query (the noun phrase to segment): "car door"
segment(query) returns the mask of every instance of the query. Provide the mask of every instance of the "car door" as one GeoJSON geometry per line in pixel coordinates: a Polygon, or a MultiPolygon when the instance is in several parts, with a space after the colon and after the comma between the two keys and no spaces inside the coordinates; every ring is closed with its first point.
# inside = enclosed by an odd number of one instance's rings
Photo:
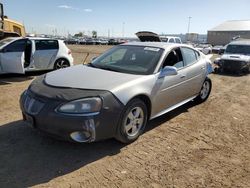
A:
{"type": "Polygon", "coordinates": [[[34,63],[36,69],[47,69],[51,63],[54,63],[56,57],[59,49],[59,45],[57,40],[35,40],[35,51],[33,55],[33,59],[34,63]]]}
{"type": "Polygon", "coordinates": [[[199,52],[190,48],[186,47],[181,47],[181,50],[184,62],[184,66],[183,73],[185,76],[185,84],[183,85],[185,90],[186,95],[187,97],[191,97],[199,93],[203,82],[204,80],[205,69],[206,63],[201,57],[199,52]]]}
{"type": "Polygon", "coordinates": [[[166,66],[172,66],[176,67],[178,71],[177,75],[166,76],[162,78],[158,78],[158,79],[153,90],[153,91],[152,95],[156,97],[153,98],[152,112],[152,115],[155,116],[160,113],[169,108],[170,108],[186,99],[186,94],[184,88],[183,90],[183,85],[185,85],[185,75],[184,64],[180,48],[176,48],[169,53],[163,63],[162,68],[166,66]]]}
{"type": "Polygon", "coordinates": [[[13,42],[8,45],[1,50],[1,66],[2,72],[9,73],[18,73],[23,74],[24,72],[24,51],[26,44],[27,39],[21,39],[13,42]]]}

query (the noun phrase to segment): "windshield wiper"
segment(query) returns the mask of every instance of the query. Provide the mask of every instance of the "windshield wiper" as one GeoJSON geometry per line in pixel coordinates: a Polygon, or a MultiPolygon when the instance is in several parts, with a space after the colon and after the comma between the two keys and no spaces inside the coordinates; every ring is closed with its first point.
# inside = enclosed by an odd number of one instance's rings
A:
{"type": "Polygon", "coordinates": [[[95,68],[100,68],[98,67],[92,63],[89,63],[87,66],[95,68]]]}
{"type": "Polygon", "coordinates": [[[109,67],[97,67],[104,70],[105,70],[117,72],[121,72],[117,70],[109,67]]]}

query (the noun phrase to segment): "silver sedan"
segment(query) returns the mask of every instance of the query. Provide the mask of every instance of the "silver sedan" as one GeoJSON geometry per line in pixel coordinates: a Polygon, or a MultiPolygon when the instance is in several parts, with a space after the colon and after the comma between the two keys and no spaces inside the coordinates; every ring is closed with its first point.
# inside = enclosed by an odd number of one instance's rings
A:
{"type": "Polygon", "coordinates": [[[208,76],[211,71],[211,61],[206,56],[195,49],[183,44],[174,44],[158,42],[135,42],[116,46],[95,59],[89,65],[80,65],[64,69],[49,73],[35,80],[25,92],[21,96],[20,102],[24,120],[27,121],[34,127],[55,136],[78,142],[91,142],[114,137],[118,140],[125,143],[130,143],[137,139],[143,132],[148,121],[172,110],[192,100],[194,100],[199,103],[206,101],[209,96],[211,90],[212,84],[208,76]]]}

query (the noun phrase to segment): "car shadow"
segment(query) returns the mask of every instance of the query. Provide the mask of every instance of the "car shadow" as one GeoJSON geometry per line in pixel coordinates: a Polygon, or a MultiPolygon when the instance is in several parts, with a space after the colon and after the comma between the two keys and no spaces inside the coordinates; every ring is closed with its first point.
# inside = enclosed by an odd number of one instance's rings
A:
{"type": "MultiPolygon", "coordinates": [[[[71,142],[60,141],[50,138],[29,127],[26,123],[20,120],[0,126],[0,149],[1,153],[0,158],[0,187],[29,187],[48,182],[57,177],[70,173],[83,167],[86,165],[105,157],[118,154],[122,148],[127,145],[120,143],[113,139],[111,139],[94,143],[85,144],[69,143],[71,142]]],[[[147,132],[181,114],[188,111],[188,109],[194,106],[194,103],[187,103],[187,104],[167,114],[153,120],[149,122],[145,132],[147,132]]]]}
{"type": "Polygon", "coordinates": [[[0,85],[6,85],[16,82],[21,82],[33,79],[34,77],[39,76],[48,72],[49,71],[36,71],[34,72],[30,72],[23,74],[16,74],[12,73],[10,74],[6,74],[0,75],[0,85]]]}

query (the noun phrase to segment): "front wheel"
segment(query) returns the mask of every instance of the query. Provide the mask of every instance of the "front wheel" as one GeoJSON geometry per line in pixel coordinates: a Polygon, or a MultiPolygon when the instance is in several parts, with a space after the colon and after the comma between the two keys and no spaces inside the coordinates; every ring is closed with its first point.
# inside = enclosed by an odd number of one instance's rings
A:
{"type": "Polygon", "coordinates": [[[201,103],[205,101],[206,101],[210,94],[212,88],[212,84],[211,79],[207,77],[203,83],[202,87],[199,94],[195,99],[196,102],[201,103]]]}
{"type": "Polygon", "coordinates": [[[138,99],[133,99],[127,104],[120,120],[119,125],[117,132],[116,139],[124,143],[131,143],[137,139],[143,132],[147,123],[147,119],[148,114],[146,105],[145,104],[142,100],[138,99]]]}
{"type": "Polygon", "coordinates": [[[69,67],[70,66],[69,62],[65,59],[60,59],[56,60],[56,61],[54,65],[54,69],[56,70],[69,67]]]}

